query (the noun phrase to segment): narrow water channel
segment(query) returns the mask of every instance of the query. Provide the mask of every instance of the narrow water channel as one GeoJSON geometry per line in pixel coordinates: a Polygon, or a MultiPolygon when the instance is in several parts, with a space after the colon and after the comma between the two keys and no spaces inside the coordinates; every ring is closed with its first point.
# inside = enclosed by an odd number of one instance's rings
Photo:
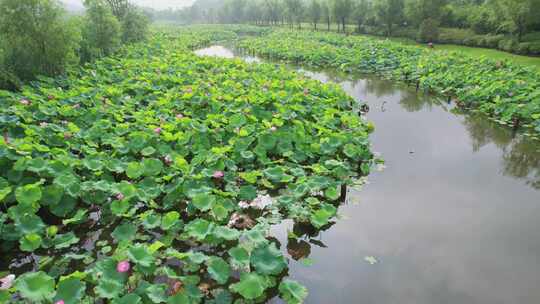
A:
{"type": "MultiPolygon", "coordinates": [[[[375,78],[344,78],[321,72],[312,72],[296,67],[306,75],[324,82],[331,81],[338,83],[355,99],[367,102],[371,109],[367,117],[375,124],[376,130],[372,137],[373,149],[381,153],[386,162],[386,168],[369,176],[370,183],[360,190],[351,192],[345,205],[339,208],[341,219],[328,230],[314,236],[304,236],[303,241],[287,244],[287,230],[293,229],[290,222],[277,227],[274,232],[291,258],[289,275],[307,286],[310,292],[306,303],[431,304],[449,303],[522,304],[540,304],[540,143],[518,136],[482,117],[458,114],[452,106],[432,96],[417,93],[408,87],[375,78]]],[[[221,46],[214,46],[195,52],[200,55],[227,57],[241,57],[251,62],[262,60],[235,53],[232,49],[221,46]]]]}

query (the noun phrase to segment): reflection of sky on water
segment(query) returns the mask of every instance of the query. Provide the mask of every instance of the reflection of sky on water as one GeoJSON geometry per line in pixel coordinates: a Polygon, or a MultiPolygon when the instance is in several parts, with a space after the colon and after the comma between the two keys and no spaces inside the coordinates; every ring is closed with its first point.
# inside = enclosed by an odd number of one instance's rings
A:
{"type": "Polygon", "coordinates": [[[282,243],[282,249],[294,255],[308,254],[315,264],[309,267],[297,262],[291,262],[290,276],[308,286],[310,293],[307,303],[412,303],[417,304],[472,303],[540,303],[540,183],[540,144],[519,136],[513,137],[511,132],[477,116],[452,114],[451,105],[386,81],[369,78],[343,82],[339,76],[307,72],[308,76],[324,81],[338,81],[350,95],[369,104],[371,109],[368,118],[377,126],[372,138],[374,149],[382,154],[387,163],[384,172],[370,174],[370,184],[360,191],[352,191],[348,199],[357,203],[341,207],[339,213],[345,217],[315,238],[328,247],[324,248],[312,244],[308,250],[304,241],[286,245],[287,229],[292,230],[292,223],[288,222],[273,230],[282,243]],[[364,261],[364,256],[375,256],[380,262],[372,266],[364,261]]]}

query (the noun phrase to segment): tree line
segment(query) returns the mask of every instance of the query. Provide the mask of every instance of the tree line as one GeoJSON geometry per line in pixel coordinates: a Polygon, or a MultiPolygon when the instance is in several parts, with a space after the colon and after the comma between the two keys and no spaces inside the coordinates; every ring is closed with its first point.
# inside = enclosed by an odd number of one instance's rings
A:
{"type": "Polygon", "coordinates": [[[250,23],[262,25],[286,25],[299,28],[308,25],[314,29],[326,28],[328,30],[334,29],[341,32],[354,31],[361,33],[390,36],[403,36],[425,42],[436,41],[490,47],[519,52],[514,48],[525,47],[524,53],[528,53],[530,48],[535,48],[540,55],[540,0],[227,0],[223,1],[209,0],[198,0],[191,6],[183,9],[153,12],[157,19],[167,19],[187,23],[250,23]]]}
{"type": "Polygon", "coordinates": [[[68,14],[61,3],[56,0],[0,0],[0,88],[17,89],[24,83],[36,79],[39,75],[54,76],[64,73],[68,67],[90,62],[100,57],[110,55],[120,48],[122,44],[136,43],[145,39],[149,23],[149,19],[142,11],[127,0],[84,0],[85,11],[82,15],[68,14]]]}

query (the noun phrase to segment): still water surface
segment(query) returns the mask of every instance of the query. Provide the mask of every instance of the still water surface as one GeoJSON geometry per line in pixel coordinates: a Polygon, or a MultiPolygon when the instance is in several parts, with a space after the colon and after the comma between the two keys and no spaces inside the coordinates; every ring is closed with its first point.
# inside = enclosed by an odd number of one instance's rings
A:
{"type": "MultiPolygon", "coordinates": [[[[293,230],[289,221],[275,228],[274,232],[291,258],[289,275],[309,287],[308,303],[437,304],[441,303],[540,304],[540,143],[513,134],[482,117],[457,114],[453,107],[434,97],[418,93],[405,86],[375,78],[343,78],[327,72],[313,72],[295,67],[307,76],[326,82],[337,82],[354,98],[368,103],[371,109],[367,118],[375,123],[376,130],[372,136],[373,149],[381,153],[388,168],[369,176],[370,183],[359,190],[350,191],[346,204],[338,210],[342,218],[328,230],[312,236],[304,236],[302,241],[287,244],[287,230],[293,230]],[[294,261],[307,257],[313,261],[313,265],[294,261]]],[[[221,46],[214,46],[195,53],[229,58],[240,57],[253,63],[261,60],[235,53],[232,49],[221,46]]]]}

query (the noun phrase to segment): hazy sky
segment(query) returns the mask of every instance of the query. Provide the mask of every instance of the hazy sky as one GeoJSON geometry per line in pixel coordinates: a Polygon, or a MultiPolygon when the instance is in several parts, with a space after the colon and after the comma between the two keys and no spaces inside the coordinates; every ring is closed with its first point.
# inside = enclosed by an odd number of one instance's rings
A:
{"type": "MultiPolygon", "coordinates": [[[[176,8],[183,7],[191,4],[195,0],[130,0],[134,3],[142,6],[151,7],[157,9],[163,9],[171,7],[176,8]]],[[[82,0],[61,0],[61,1],[70,5],[75,6],[82,7],[82,0]]]]}

